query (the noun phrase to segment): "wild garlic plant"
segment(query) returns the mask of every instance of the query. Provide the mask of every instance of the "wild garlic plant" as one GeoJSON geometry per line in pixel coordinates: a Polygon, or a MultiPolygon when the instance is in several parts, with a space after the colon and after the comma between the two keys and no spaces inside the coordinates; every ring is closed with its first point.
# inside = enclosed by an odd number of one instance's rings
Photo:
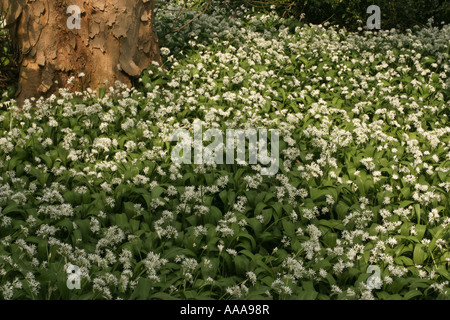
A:
{"type": "MultiPolygon", "coordinates": [[[[107,85],[107,92],[100,97],[91,89],[74,93],[62,88],[57,96],[27,100],[20,113],[13,100],[2,99],[0,119],[0,297],[4,299],[151,299],[155,298],[276,299],[448,299],[450,199],[449,53],[450,27],[408,30],[405,34],[393,30],[351,33],[333,26],[304,25],[273,13],[255,16],[242,7],[231,20],[226,8],[216,6],[176,33],[167,35],[161,42],[165,66],[152,65],[141,77],[139,87],[129,88],[119,83],[107,85]],[[172,163],[170,137],[175,129],[190,129],[197,118],[205,129],[267,128],[280,130],[280,168],[276,176],[261,175],[262,166],[245,163],[189,165],[172,163]],[[81,289],[70,290],[66,284],[68,264],[80,267],[81,289]],[[367,284],[369,264],[381,268],[382,289],[371,289],[367,284]]],[[[173,27],[175,10],[159,10],[156,22],[160,36],[173,27]]],[[[178,22],[189,21],[195,13],[181,13],[178,22]]],[[[166,9],[173,9],[177,3],[167,2],[166,9]]]]}

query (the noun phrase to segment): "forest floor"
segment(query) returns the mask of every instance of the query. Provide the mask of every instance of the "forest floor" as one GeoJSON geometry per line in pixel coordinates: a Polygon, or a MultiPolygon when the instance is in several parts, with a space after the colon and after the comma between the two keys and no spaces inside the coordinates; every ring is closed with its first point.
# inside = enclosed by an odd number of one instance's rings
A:
{"type": "MultiPolygon", "coordinates": [[[[100,98],[90,90],[74,93],[62,89],[58,96],[28,101],[20,114],[6,91],[0,103],[0,299],[168,299],[449,299],[450,149],[450,75],[449,58],[450,26],[419,28],[402,33],[393,30],[376,32],[362,31],[354,33],[333,26],[307,25],[271,14],[255,14],[239,8],[231,19],[227,8],[213,8],[176,33],[167,33],[195,17],[196,12],[178,12],[168,4],[156,14],[165,69],[152,65],[131,90],[117,83],[100,90],[100,98]],[[269,165],[260,153],[256,165],[249,162],[188,164],[174,162],[176,143],[170,141],[176,129],[183,129],[189,145],[198,128],[224,133],[228,130],[267,130],[272,158],[276,157],[276,172],[263,173],[269,165]],[[80,278],[80,289],[71,290],[66,284],[68,267],[80,278]]],[[[82,76],[73,80],[82,86],[82,76]]]]}

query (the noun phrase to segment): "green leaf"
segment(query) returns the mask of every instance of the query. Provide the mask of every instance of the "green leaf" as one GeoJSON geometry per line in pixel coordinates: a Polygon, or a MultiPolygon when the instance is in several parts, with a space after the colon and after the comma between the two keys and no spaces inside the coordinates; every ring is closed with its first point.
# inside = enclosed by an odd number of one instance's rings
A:
{"type": "Polygon", "coordinates": [[[425,234],[427,226],[425,225],[416,224],[415,226],[415,230],[417,234],[414,236],[417,240],[421,241],[423,238],[425,234]]]}
{"type": "Polygon", "coordinates": [[[38,157],[45,161],[44,162],[49,169],[53,167],[51,158],[48,156],[44,154],[42,154],[38,157]]]}
{"type": "Polygon", "coordinates": [[[323,225],[324,226],[328,227],[332,229],[341,230],[345,229],[344,228],[342,221],[338,220],[334,220],[334,219],[329,220],[321,219],[320,221],[319,219],[319,224],[323,225]]]}
{"type": "Polygon", "coordinates": [[[423,264],[425,261],[427,257],[427,255],[425,251],[425,246],[421,244],[417,244],[414,249],[413,256],[413,260],[415,264],[423,264]]]}
{"type": "Polygon", "coordinates": [[[293,222],[286,220],[282,220],[282,224],[284,231],[285,234],[290,237],[294,237],[295,235],[295,226],[293,222]]]}
{"type": "Polygon", "coordinates": [[[417,218],[417,222],[419,223],[421,222],[420,218],[421,220],[421,209],[420,204],[416,204],[415,203],[414,208],[417,218]]]}
{"type": "Polygon", "coordinates": [[[255,209],[255,216],[259,215],[266,206],[266,204],[264,203],[258,203],[255,209]]]}
{"type": "Polygon", "coordinates": [[[412,290],[410,291],[409,291],[404,295],[403,299],[406,300],[410,300],[415,297],[420,296],[422,296],[423,295],[421,291],[417,290],[412,290]]]}
{"type": "Polygon", "coordinates": [[[158,292],[156,293],[151,295],[150,298],[151,299],[168,300],[179,300],[179,299],[166,293],[162,292],[158,292]]]}
{"type": "Polygon", "coordinates": [[[336,211],[339,219],[341,220],[345,219],[346,216],[348,212],[350,207],[345,203],[341,201],[342,202],[338,202],[336,206],[336,211]]]}
{"type": "Polygon", "coordinates": [[[5,215],[13,213],[19,213],[24,214],[25,212],[25,210],[20,208],[16,203],[11,203],[13,204],[9,204],[5,209],[1,211],[2,215],[5,215]]]}
{"type": "Polygon", "coordinates": [[[234,260],[235,267],[237,275],[245,276],[245,274],[248,270],[249,265],[249,261],[246,257],[241,255],[237,255],[233,260],[234,260]]]}
{"type": "Polygon", "coordinates": [[[223,203],[223,204],[227,205],[228,203],[228,197],[227,192],[228,191],[224,190],[219,193],[219,197],[220,197],[223,203]]]}
{"type": "Polygon", "coordinates": [[[128,219],[127,214],[123,213],[121,214],[116,214],[115,217],[115,223],[119,228],[123,229],[127,229],[128,227],[128,219]]]}
{"type": "Polygon", "coordinates": [[[332,233],[328,232],[323,237],[323,241],[326,246],[330,248],[334,248],[336,245],[338,236],[336,233],[332,233]]]}
{"type": "Polygon", "coordinates": [[[103,99],[106,93],[106,88],[102,88],[104,87],[100,88],[99,89],[99,99],[103,99]]]}
{"type": "Polygon", "coordinates": [[[314,287],[313,282],[309,281],[302,281],[302,288],[298,296],[297,297],[298,300],[314,300],[317,298],[318,294],[314,287]]]}
{"type": "Polygon", "coordinates": [[[149,279],[141,277],[133,293],[130,297],[130,300],[136,300],[134,299],[143,300],[149,299],[148,298],[152,287],[153,281],[149,279]]]}
{"type": "Polygon", "coordinates": [[[152,198],[153,199],[155,199],[161,196],[161,195],[165,190],[165,189],[159,186],[157,186],[153,188],[151,192],[152,198]]]}

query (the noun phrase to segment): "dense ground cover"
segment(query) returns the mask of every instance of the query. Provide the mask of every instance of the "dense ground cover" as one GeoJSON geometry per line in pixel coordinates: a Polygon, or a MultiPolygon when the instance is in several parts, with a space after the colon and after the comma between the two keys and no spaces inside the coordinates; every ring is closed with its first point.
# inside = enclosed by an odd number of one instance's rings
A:
{"type": "MultiPolygon", "coordinates": [[[[175,34],[166,32],[193,18],[195,13],[180,14],[169,5],[158,11],[158,31],[162,38],[165,72],[158,66],[151,66],[134,89],[127,89],[118,84],[109,84],[98,98],[89,90],[74,94],[62,89],[60,95],[28,102],[20,113],[5,93],[0,111],[0,298],[5,299],[177,298],[200,299],[448,299],[450,198],[449,55],[450,27],[409,30],[404,33],[392,31],[350,33],[333,27],[306,25],[271,14],[257,16],[238,9],[231,19],[225,8],[215,7],[175,34]],[[194,120],[201,119],[204,128],[271,128],[280,130],[280,170],[275,176],[262,176],[260,165],[176,165],[169,156],[175,144],[168,139],[175,128],[192,128],[194,120]],[[68,290],[66,270],[70,263],[81,268],[81,289],[68,290]],[[367,287],[369,265],[380,267],[382,283],[380,290],[367,287]]],[[[83,75],[72,80],[82,89],[83,75]]]]}

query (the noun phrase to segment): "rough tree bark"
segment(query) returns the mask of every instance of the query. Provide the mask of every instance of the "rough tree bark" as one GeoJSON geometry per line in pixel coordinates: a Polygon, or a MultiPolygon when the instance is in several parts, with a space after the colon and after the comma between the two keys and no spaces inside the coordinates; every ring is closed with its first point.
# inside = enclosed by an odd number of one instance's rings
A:
{"type": "Polygon", "coordinates": [[[91,87],[94,91],[103,86],[106,79],[112,84],[116,79],[130,86],[130,77],[136,77],[154,61],[161,63],[157,37],[153,25],[154,0],[0,0],[0,11],[6,12],[7,25],[20,55],[19,86],[16,99],[20,103],[33,96],[48,96],[56,92],[59,87],[65,86],[69,78],[84,73],[83,88],[91,87]],[[70,16],[66,11],[70,5],[77,5],[81,10],[81,29],[70,29],[66,23],[70,16]]]}

